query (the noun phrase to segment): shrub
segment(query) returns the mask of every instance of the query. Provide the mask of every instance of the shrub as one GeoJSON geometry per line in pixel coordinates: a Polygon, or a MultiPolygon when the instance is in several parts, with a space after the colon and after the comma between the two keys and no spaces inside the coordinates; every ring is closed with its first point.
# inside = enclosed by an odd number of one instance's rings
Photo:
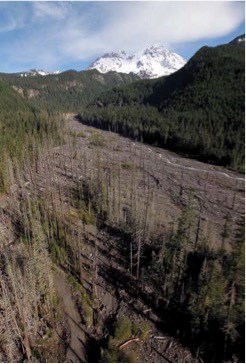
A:
{"type": "Polygon", "coordinates": [[[114,335],[114,340],[118,343],[124,342],[125,341],[131,338],[132,334],[132,324],[129,318],[123,318],[119,320],[116,325],[114,335]]]}
{"type": "Polygon", "coordinates": [[[127,170],[133,170],[134,168],[134,164],[129,162],[125,162],[121,163],[121,168],[127,170]]]}
{"type": "Polygon", "coordinates": [[[97,133],[96,133],[92,135],[91,135],[89,139],[90,141],[90,145],[94,146],[103,147],[107,144],[106,143],[105,140],[101,134],[97,133]]]}
{"type": "Polygon", "coordinates": [[[75,135],[78,137],[80,137],[85,138],[86,136],[84,132],[79,132],[75,135]]]}

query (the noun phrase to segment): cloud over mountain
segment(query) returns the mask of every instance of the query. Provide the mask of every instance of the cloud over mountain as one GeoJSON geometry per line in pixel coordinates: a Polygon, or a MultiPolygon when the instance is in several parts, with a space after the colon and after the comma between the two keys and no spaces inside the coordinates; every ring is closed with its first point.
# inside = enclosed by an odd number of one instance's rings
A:
{"type": "Polygon", "coordinates": [[[16,54],[18,54],[19,68],[56,68],[63,64],[73,61],[82,62],[89,61],[102,54],[117,49],[123,49],[129,52],[134,52],[139,49],[145,48],[150,44],[160,43],[169,49],[174,50],[177,44],[221,37],[228,34],[239,26],[244,19],[244,3],[240,2],[128,2],[119,2],[36,2],[4,3],[0,4],[0,19],[3,25],[0,29],[1,35],[7,36],[11,42],[11,48],[7,41],[2,48],[3,58],[2,62],[6,64],[4,56],[10,66],[16,61],[16,54]]]}

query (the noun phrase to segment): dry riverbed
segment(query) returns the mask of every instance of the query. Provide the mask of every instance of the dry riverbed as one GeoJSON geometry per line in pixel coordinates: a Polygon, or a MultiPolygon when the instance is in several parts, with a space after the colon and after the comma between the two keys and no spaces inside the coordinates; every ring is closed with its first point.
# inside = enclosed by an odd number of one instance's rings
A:
{"type": "MultiPolygon", "coordinates": [[[[80,181],[86,179],[103,180],[116,185],[121,196],[115,196],[122,214],[129,209],[133,190],[135,199],[141,203],[151,190],[151,215],[153,221],[158,221],[159,230],[169,229],[172,224],[177,222],[183,208],[191,201],[195,211],[195,220],[200,220],[200,240],[204,236],[209,237],[209,244],[217,247],[221,246],[222,235],[226,221],[230,222],[230,233],[225,245],[229,250],[238,222],[244,210],[244,176],[226,169],[182,157],[172,152],[133,141],[112,133],[86,126],[79,122],[74,115],[67,115],[65,119],[68,126],[67,140],[63,145],[44,151],[31,176],[26,173],[22,188],[22,195],[30,195],[48,200],[62,215],[66,215],[76,231],[75,237],[82,253],[79,258],[81,279],[83,283],[80,288],[73,288],[69,280],[71,276],[68,264],[63,265],[63,270],[54,270],[54,281],[68,334],[70,338],[66,356],[66,362],[81,362],[102,360],[104,353],[105,344],[112,332],[115,323],[126,317],[138,327],[145,327],[145,337],[133,337],[133,341],[120,344],[121,350],[138,362],[192,362],[199,361],[189,349],[159,328],[159,318],[148,304],[148,296],[153,290],[151,285],[144,287],[142,297],[136,290],[136,280],[130,274],[121,253],[122,239],[114,232],[106,229],[98,232],[92,224],[83,225],[71,203],[70,190],[80,181]],[[96,290],[97,304],[100,308],[97,319],[100,324],[96,329],[93,324],[95,308],[92,300],[96,290]],[[86,297],[87,307],[81,307],[81,299],[86,297]],[[97,259],[98,271],[95,281],[95,259],[97,259]]],[[[0,228],[5,243],[12,244],[16,238],[8,214],[2,213],[0,217],[0,228]]],[[[4,198],[0,201],[3,212],[11,208],[11,198],[4,198]]],[[[12,194],[19,187],[13,186],[12,194]]]]}
{"type": "MultiPolygon", "coordinates": [[[[153,187],[155,198],[153,209],[156,216],[164,227],[177,220],[182,208],[192,196],[195,211],[200,211],[201,217],[201,229],[205,235],[209,236],[211,244],[217,247],[221,245],[221,239],[226,219],[230,220],[231,235],[227,242],[227,247],[230,247],[230,239],[233,240],[234,232],[240,217],[244,212],[244,190],[245,180],[244,175],[223,168],[182,157],[169,151],[133,141],[113,133],[86,126],[81,123],[72,115],[68,115],[67,120],[75,136],[77,151],[82,153],[86,161],[89,175],[91,166],[95,167],[96,160],[100,160],[100,165],[104,166],[106,174],[108,168],[112,170],[115,166],[121,166],[121,177],[122,195],[126,197],[126,206],[128,193],[131,187],[133,171],[137,194],[140,198],[147,193],[147,186],[153,187]],[[93,146],[93,140],[98,140],[101,145],[97,147],[93,146]]],[[[63,157],[68,159],[68,154],[64,153],[63,157]]]]}

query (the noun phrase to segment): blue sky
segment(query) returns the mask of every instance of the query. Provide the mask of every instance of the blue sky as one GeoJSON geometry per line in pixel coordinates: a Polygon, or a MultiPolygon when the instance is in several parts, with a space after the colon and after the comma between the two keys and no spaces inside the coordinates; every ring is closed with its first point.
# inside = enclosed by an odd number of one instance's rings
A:
{"type": "Polygon", "coordinates": [[[15,72],[33,68],[49,70],[84,69],[96,58],[107,52],[121,50],[132,52],[138,51],[153,44],[163,44],[166,48],[179,54],[188,59],[201,47],[205,45],[213,46],[227,42],[244,32],[245,13],[244,2],[216,1],[208,1],[180,2],[176,1],[154,2],[81,2],[77,1],[73,2],[4,2],[0,1],[0,47],[1,51],[0,64],[0,72],[15,72]]]}

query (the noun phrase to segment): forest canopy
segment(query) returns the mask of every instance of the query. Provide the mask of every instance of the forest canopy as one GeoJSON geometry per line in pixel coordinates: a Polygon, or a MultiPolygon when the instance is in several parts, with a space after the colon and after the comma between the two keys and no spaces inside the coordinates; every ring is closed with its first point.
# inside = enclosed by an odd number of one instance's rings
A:
{"type": "Polygon", "coordinates": [[[182,69],[169,76],[153,80],[143,80],[127,85],[115,88],[100,96],[92,105],[79,113],[83,122],[115,131],[138,140],[167,148],[204,161],[229,167],[240,171],[244,171],[244,101],[245,97],[244,86],[245,82],[244,49],[234,44],[228,44],[213,48],[205,47],[201,48],[182,69]]]}

